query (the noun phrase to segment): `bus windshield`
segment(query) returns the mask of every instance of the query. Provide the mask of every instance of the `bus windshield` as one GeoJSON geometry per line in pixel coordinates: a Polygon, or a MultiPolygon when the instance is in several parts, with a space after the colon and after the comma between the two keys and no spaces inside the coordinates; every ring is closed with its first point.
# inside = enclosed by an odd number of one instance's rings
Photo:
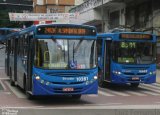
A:
{"type": "Polygon", "coordinates": [[[39,39],[36,41],[35,52],[35,56],[34,63],[36,67],[38,67],[48,69],[88,69],[96,67],[96,41],[94,40],[83,40],[85,39],[78,40],[74,40],[68,39],[70,40],[64,39],[39,39]]]}
{"type": "Polygon", "coordinates": [[[156,45],[155,43],[147,42],[125,42],[127,41],[121,42],[116,42],[118,41],[114,42],[113,43],[113,61],[118,62],[116,63],[129,64],[150,64],[155,63],[156,57],[156,45]]]}

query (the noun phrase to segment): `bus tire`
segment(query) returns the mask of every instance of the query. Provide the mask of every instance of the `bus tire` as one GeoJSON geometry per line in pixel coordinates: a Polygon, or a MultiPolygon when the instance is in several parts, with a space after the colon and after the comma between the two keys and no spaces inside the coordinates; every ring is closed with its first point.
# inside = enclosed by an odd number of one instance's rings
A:
{"type": "Polygon", "coordinates": [[[81,98],[81,94],[76,94],[78,95],[72,95],[72,99],[80,100],[79,99],[81,98]]]}
{"type": "Polygon", "coordinates": [[[98,85],[102,88],[106,87],[105,86],[105,83],[103,79],[101,78],[103,77],[99,77],[98,80],[98,85]]]}
{"type": "Polygon", "coordinates": [[[139,85],[139,83],[131,83],[131,87],[133,88],[137,88],[139,85]]]}
{"type": "Polygon", "coordinates": [[[34,99],[34,96],[26,91],[26,93],[27,99],[32,100],[34,99]]]}
{"type": "Polygon", "coordinates": [[[10,68],[10,84],[11,86],[15,86],[15,84],[13,80],[12,79],[12,72],[10,68]]]}
{"type": "Polygon", "coordinates": [[[27,99],[32,100],[34,99],[32,94],[28,93],[27,88],[26,77],[25,76],[27,75],[24,75],[24,91],[27,97],[27,99]]]}

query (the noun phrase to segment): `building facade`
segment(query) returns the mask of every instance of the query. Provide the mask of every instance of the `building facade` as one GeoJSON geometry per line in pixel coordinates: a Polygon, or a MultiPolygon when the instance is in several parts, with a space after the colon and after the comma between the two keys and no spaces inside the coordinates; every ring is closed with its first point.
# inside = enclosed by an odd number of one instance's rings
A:
{"type": "Polygon", "coordinates": [[[74,21],[81,24],[87,24],[92,25],[97,27],[99,33],[100,32],[107,32],[113,29],[113,28],[122,27],[126,27],[130,28],[134,31],[142,31],[150,33],[153,33],[157,35],[157,62],[160,66],[160,4],[160,0],[86,0],[85,2],[71,9],[70,12],[74,13],[75,12],[79,12],[79,19],[74,21]]]}
{"type": "Polygon", "coordinates": [[[0,27],[16,27],[21,28],[23,25],[24,24],[29,26],[30,24],[30,22],[11,22],[9,19],[8,13],[10,12],[19,13],[28,13],[33,11],[33,1],[31,0],[0,0],[0,17],[1,15],[0,22],[0,27]]]}
{"type": "Polygon", "coordinates": [[[98,31],[98,32],[107,31],[110,29],[114,28],[116,26],[123,25],[125,22],[125,3],[121,2],[114,2],[111,0],[88,0],[83,3],[71,9],[70,12],[75,13],[75,12],[79,13],[79,20],[74,20],[78,23],[83,24],[87,24],[92,25],[97,27],[98,31]]]}
{"type": "Polygon", "coordinates": [[[94,25],[95,26],[103,29],[99,29],[99,32],[106,32],[114,28],[121,26],[125,26],[130,27],[135,30],[143,30],[152,32],[158,35],[160,34],[159,31],[160,23],[159,18],[160,20],[160,5],[159,7],[160,1],[158,0],[87,0],[87,1],[71,9],[70,12],[78,12],[79,14],[79,19],[77,22],[84,24],[94,25]]]}
{"type": "Polygon", "coordinates": [[[34,8],[34,13],[65,13],[69,12],[70,8],[74,6],[75,4],[79,4],[83,2],[81,2],[76,0],[33,0],[34,8]]]}
{"type": "Polygon", "coordinates": [[[11,12],[22,12],[20,13],[25,12],[32,12],[33,10],[33,1],[31,0],[1,0],[0,3],[0,9],[3,10],[7,10],[11,12]]]}

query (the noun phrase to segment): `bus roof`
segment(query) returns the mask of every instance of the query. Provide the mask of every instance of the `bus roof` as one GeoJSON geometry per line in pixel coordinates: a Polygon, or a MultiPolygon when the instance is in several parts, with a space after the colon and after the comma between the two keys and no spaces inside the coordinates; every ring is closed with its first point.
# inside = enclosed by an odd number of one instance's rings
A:
{"type": "Polygon", "coordinates": [[[47,26],[51,25],[58,26],[81,26],[85,27],[96,28],[94,26],[86,25],[74,24],[40,24],[36,25],[32,25],[37,27],[40,26],[47,26]]]}
{"type": "MultiPolygon", "coordinates": [[[[7,35],[8,40],[9,39],[13,36],[18,36],[31,32],[33,32],[35,36],[35,38],[40,38],[38,37],[46,39],[50,38],[54,38],[52,36],[60,38],[65,38],[63,37],[67,38],[73,38],[71,37],[75,38],[75,37],[74,35],[70,36],[65,35],[63,36],[63,34],[61,35],[48,34],[44,35],[46,34],[42,34],[38,35],[36,32],[39,27],[46,27],[44,26],[49,27],[51,26],[56,27],[65,27],[63,28],[68,27],[79,27],[90,28],[96,31],[94,32],[96,33],[95,36],[90,36],[86,37],[89,39],[92,38],[96,39],[97,38],[97,34],[96,29],[94,26],[83,25],[73,24],[41,24],[39,25],[31,25],[33,26],[20,30],[22,31],[17,32],[7,35]]],[[[77,36],[79,37],[75,36],[78,38],[82,38],[82,36],[80,35],[77,36]]],[[[85,38],[84,36],[83,38],[85,38]]]]}
{"type": "Polygon", "coordinates": [[[73,24],[40,24],[36,25],[33,25],[30,27],[24,29],[19,33],[22,34],[26,32],[34,30],[39,27],[48,26],[65,26],[74,27],[78,27],[78,26],[91,28],[96,29],[96,27],[87,25],[83,25],[73,24]]]}
{"type": "Polygon", "coordinates": [[[63,36],[63,37],[68,38],[66,37],[71,36],[70,38],[74,37],[75,38],[74,36],[85,37],[83,36],[88,36],[89,39],[92,38],[96,39],[94,38],[97,37],[97,31],[95,27],[93,26],[86,25],[70,24],[41,24],[39,25],[34,25],[28,28],[26,28],[24,29],[19,32],[20,35],[30,32],[34,32],[34,34],[36,37],[37,38],[41,37],[42,39],[42,37],[45,38],[51,38],[51,36],[53,36],[59,38],[63,36]],[[49,32],[53,32],[52,30],[54,30],[55,28],[60,28],[58,27],[62,28],[62,30],[60,33],[59,30],[56,29],[56,31],[57,32],[51,33],[45,33],[44,28],[45,27],[50,27],[48,28],[53,27],[53,29],[51,28],[51,31],[49,32]],[[75,31],[73,31],[69,31],[69,29],[79,29],[77,30],[76,31],[78,31],[76,34],[75,35],[75,31]],[[86,32],[82,34],[81,32],[83,32],[82,29],[87,29],[84,31],[86,32]],[[65,34],[66,30],[67,27],[68,31],[67,29],[67,34],[66,32],[65,34]],[[39,32],[38,29],[41,29],[39,32]],[[65,32],[62,32],[64,31],[65,31],[65,32]],[[79,31],[80,30],[80,33],[79,31]]]}
{"type": "MultiPolygon", "coordinates": [[[[102,36],[113,35],[125,33],[126,34],[131,34],[129,33],[136,34],[148,34],[150,33],[142,32],[117,32],[115,33],[98,33],[98,36],[102,36]]],[[[155,34],[151,34],[149,35],[153,35],[155,34]]]]}
{"type": "Polygon", "coordinates": [[[104,38],[105,39],[110,38],[110,40],[139,40],[137,41],[144,40],[151,40],[156,41],[156,35],[147,33],[145,32],[117,32],[115,33],[101,33],[97,34],[98,36],[98,38],[104,38]],[[137,35],[135,34],[140,35],[147,35],[151,36],[152,39],[131,39],[133,38],[129,39],[128,38],[126,39],[120,38],[121,36],[119,35],[133,35],[131,34],[137,35]]]}
{"type": "Polygon", "coordinates": [[[0,34],[1,32],[0,37],[0,41],[3,42],[7,39],[7,36],[13,33],[18,32],[22,29],[18,28],[0,28],[0,34]]]}

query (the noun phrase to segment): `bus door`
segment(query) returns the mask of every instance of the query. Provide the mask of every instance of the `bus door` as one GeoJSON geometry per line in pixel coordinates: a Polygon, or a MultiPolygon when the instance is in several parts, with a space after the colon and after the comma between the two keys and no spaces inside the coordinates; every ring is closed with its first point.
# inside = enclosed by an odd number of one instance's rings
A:
{"type": "Polygon", "coordinates": [[[18,82],[17,81],[17,49],[18,39],[14,38],[14,81],[18,82]]]}
{"type": "Polygon", "coordinates": [[[33,41],[35,40],[32,39],[33,37],[31,34],[28,39],[28,44],[27,59],[27,75],[28,73],[26,81],[27,85],[26,89],[27,88],[26,90],[28,91],[32,91],[32,73],[33,65],[34,55],[33,57],[34,53],[33,50],[34,52],[33,48],[34,50],[33,41]]]}
{"type": "Polygon", "coordinates": [[[109,39],[105,40],[104,49],[104,73],[105,79],[103,80],[108,81],[112,80],[111,79],[110,77],[112,76],[110,74],[111,70],[110,72],[111,68],[111,45],[112,41],[110,37],[109,39]]]}
{"type": "Polygon", "coordinates": [[[10,55],[11,45],[11,41],[9,40],[8,39],[6,45],[5,58],[5,71],[7,75],[8,77],[9,75],[9,61],[10,55]]]}

